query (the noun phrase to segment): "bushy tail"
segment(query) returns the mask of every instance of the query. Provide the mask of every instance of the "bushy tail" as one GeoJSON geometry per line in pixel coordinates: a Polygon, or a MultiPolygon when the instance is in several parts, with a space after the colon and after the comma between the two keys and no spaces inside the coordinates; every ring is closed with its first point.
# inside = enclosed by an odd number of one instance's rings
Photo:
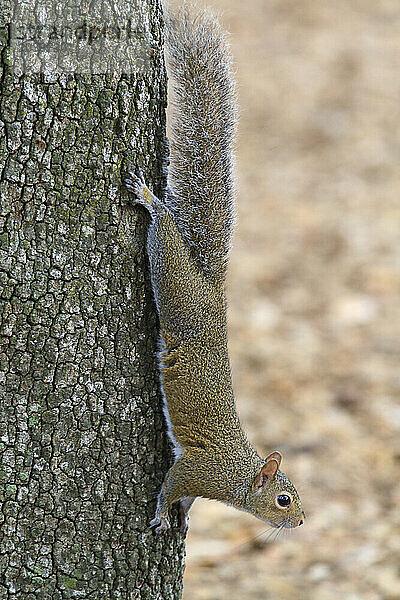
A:
{"type": "Polygon", "coordinates": [[[193,258],[205,275],[215,280],[224,280],[235,217],[234,200],[233,149],[237,114],[235,87],[230,49],[225,33],[211,12],[203,11],[195,16],[186,6],[177,12],[168,12],[166,16],[166,32],[167,64],[171,83],[170,150],[169,183],[174,195],[168,201],[170,210],[181,234],[190,247],[193,258]]]}

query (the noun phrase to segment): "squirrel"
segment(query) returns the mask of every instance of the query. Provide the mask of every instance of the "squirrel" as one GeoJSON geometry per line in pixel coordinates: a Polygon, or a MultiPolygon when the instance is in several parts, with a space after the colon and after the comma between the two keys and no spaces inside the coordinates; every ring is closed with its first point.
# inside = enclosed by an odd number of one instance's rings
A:
{"type": "Polygon", "coordinates": [[[175,461],[167,473],[159,493],[155,517],[150,524],[158,533],[170,528],[169,507],[179,500],[183,534],[187,531],[188,511],[196,497],[215,499],[247,512],[277,528],[293,528],[303,523],[304,514],[298,493],[288,477],[279,470],[282,455],[275,450],[263,460],[246,438],[236,413],[227,345],[226,304],[224,285],[233,227],[235,222],[233,160],[237,117],[236,92],[230,47],[218,21],[209,11],[203,10],[196,17],[185,7],[174,14],[166,13],[166,38],[167,66],[172,85],[172,106],[168,184],[164,200],[160,200],[149,190],[140,171],[126,175],[125,185],[133,195],[134,203],[144,206],[151,218],[147,236],[147,251],[150,264],[152,285],[160,323],[160,377],[165,403],[165,413],[169,436],[174,446],[175,461]]]}

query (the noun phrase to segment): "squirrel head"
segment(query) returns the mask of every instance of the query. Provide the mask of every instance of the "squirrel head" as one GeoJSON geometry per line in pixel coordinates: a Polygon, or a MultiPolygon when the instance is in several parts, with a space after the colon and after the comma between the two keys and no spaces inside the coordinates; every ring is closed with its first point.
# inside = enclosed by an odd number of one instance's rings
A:
{"type": "Polygon", "coordinates": [[[275,527],[281,527],[292,528],[303,524],[305,516],[298,493],[294,486],[285,474],[278,469],[282,458],[280,452],[274,451],[266,458],[264,463],[254,480],[249,499],[252,505],[252,512],[257,517],[275,527]]]}

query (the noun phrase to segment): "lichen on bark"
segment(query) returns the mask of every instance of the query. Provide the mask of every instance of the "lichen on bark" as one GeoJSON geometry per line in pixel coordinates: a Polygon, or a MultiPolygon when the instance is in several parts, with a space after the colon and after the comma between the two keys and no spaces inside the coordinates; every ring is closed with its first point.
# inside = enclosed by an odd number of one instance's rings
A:
{"type": "MultiPolygon", "coordinates": [[[[159,194],[164,184],[166,79],[162,55],[162,15],[159,0],[142,0],[134,6],[148,40],[148,69],[132,68],[132,74],[15,74],[10,67],[8,46],[11,20],[18,3],[0,0],[1,87],[0,96],[0,259],[1,344],[0,357],[0,599],[61,599],[67,598],[176,600],[181,595],[184,545],[177,528],[159,538],[147,528],[154,511],[157,492],[170,458],[163,420],[156,359],[157,323],[145,253],[146,215],[130,206],[128,195],[121,185],[121,169],[136,165],[142,166],[159,194]]],[[[113,0],[109,9],[122,15],[127,2],[113,0]]],[[[24,5],[35,12],[38,2],[25,0],[24,5]]],[[[56,11],[58,5],[55,1],[46,8],[56,11]]]]}

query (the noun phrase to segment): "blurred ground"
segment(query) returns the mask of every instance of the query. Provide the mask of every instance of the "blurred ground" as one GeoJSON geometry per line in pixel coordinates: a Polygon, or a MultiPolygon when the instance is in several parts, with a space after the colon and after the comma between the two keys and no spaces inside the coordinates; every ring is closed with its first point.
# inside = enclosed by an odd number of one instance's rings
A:
{"type": "Polygon", "coordinates": [[[304,526],[273,542],[263,542],[267,534],[246,545],[246,541],[265,530],[261,522],[214,502],[197,501],[192,510],[185,581],[185,600],[301,599],[334,600],[400,600],[400,300],[400,5],[398,0],[297,0],[207,0],[210,5],[224,9],[223,21],[231,31],[240,87],[241,121],[238,154],[240,180],[239,223],[231,262],[228,290],[231,358],[239,413],[251,440],[264,455],[277,448],[283,453],[283,468],[298,486],[308,518],[304,526]]]}

